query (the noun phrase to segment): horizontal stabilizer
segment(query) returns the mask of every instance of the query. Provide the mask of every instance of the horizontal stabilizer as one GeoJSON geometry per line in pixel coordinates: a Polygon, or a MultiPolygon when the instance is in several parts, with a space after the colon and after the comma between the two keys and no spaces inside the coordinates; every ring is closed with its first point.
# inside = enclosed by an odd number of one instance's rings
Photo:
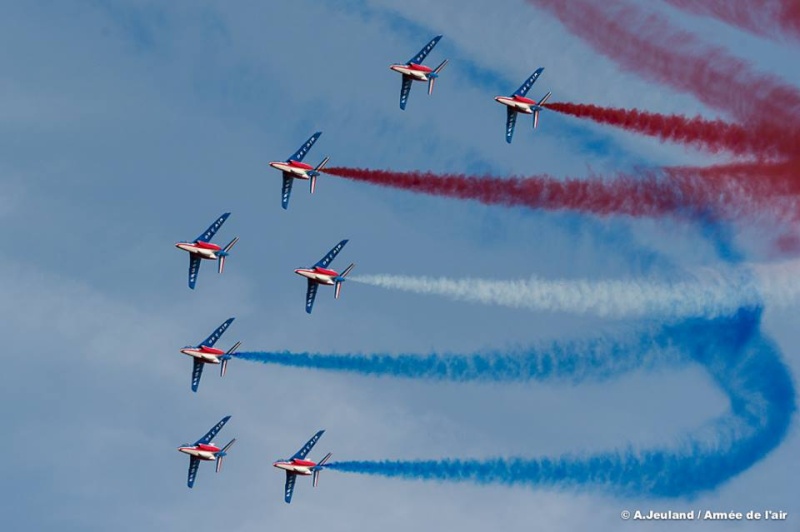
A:
{"type": "Polygon", "coordinates": [[[226,355],[231,355],[235,353],[241,345],[241,341],[237,341],[226,353],[226,355]]]}
{"type": "Polygon", "coordinates": [[[225,253],[229,253],[235,244],[239,241],[239,237],[237,235],[232,241],[227,244],[223,250],[225,253]]]}
{"type": "Polygon", "coordinates": [[[345,278],[350,272],[354,267],[356,265],[353,263],[351,263],[342,273],[340,277],[345,278]]]}
{"type": "Polygon", "coordinates": [[[537,104],[538,107],[543,107],[551,95],[551,92],[548,92],[537,104]]]}
{"type": "Polygon", "coordinates": [[[234,437],[229,443],[225,445],[221,451],[223,453],[227,453],[227,452],[232,446],[236,441],[236,440],[234,437]]]}
{"type": "Polygon", "coordinates": [[[327,156],[315,167],[314,172],[318,174],[323,170],[329,161],[330,158],[331,157],[327,156]]]}

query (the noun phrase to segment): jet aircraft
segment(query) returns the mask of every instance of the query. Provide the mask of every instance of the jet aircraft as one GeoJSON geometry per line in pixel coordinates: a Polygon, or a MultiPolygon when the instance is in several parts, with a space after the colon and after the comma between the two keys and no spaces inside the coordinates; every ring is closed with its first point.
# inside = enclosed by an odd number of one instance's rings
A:
{"type": "Polygon", "coordinates": [[[356,264],[351,264],[340,274],[333,269],[328,269],[328,266],[346,244],[349,240],[345,239],[340,242],[312,267],[295,269],[295,273],[308,279],[307,280],[306,311],[309,315],[312,311],[318,287],[321,284],[334,286],[334,297],[338,300],[340,293],[342,284],[347,276],[356,264]]]}
{"type": "Polygon", "coordinates": [[[212,440],[228,421],[231,416],[229,415],[223,418],[202,437],[193,444],[185,444],[179,447],[178,451],[189,455],[190,459],[187,484],[189,488],[193,487],[196,477],[200,461],[216,461],[216,472],[220,472],[223,460],[231,446],[235,443],[236,439],[232,439],[228,444],[221,448],[215,445],[212,440]]]}
{"type": "Polygon", "coordinates": [[[400,109],[405,110],[411,87],[413,81],[420,81],[428,83],[428,95],[432,94],[435,82],[443,68],[447,65],[448,59],[443,60],[435,70],[421,63],[425,58],[433,49],[442,37],[442,35],[438,35],[427,44],[413,57],[406,64],[392,64],[389,68],[394,71],[402,74],[402,81],[400,99],[400,109]]]}
{"type": "Polygon", "coordinates": [[[290,459],[279,460],[273,463],[274,467],[284,470],[286,474],[284,497],[285,503],[290,503],[292,498],[297,475],[308,476],[312,476],[312,484],[315,488],[318,484],[319,474],[332,455],[330,452],[318,463],[305,459],[314,446],[321,437],[325,431],[320,430],[298,451],[290,459]]]}
{"type": "Polygon", "coordinates": [[[315,167],[302,162],[303,159],[308,152],[323,132],[316,132],[291,156],[285,161],[274,161],[269,163],[270,166],[282,172],[283,181],[282,192],[282,208],[287,209],[294,179],[310,180],[310,193],[314,193],[317,178],[329,160],[327,156],[315,167]]]}
{"type": "Polygon", "coordinates": [[[517,117],[517,113],[529,114],[533,114],[533,126],[534,130],[538,126],[539,113],[552,93],[548,92],[541,100],[537,102],[525,96],[543,71],[543,66],[534,71],[531,75],[514,93],[509,96],[499,96],[495,97],[495,101],[507,106],[506,137],[507,143],[511,143],[515,127],[517,117]]]}
{"type": "Polygon", "coordinates": [[[198,388],[202,373],[205,364],[220,364],[220,377],[225,375],[228,362],[236,351],[241,346],[241,342],[237,342],[226,352],[213,347],[216,342],[222,335],[234,320],[233,316],[227,320],[222,324],[208,337],[197,346],[187,346],[181,349],[180,352],[193,358],[193,365],[191,387],[192,391],[196,392],[198,388]]]}
{"type": "Polygon", "coordinates": [[[188,284],[191,290],[195,288],[196,282],[201,260],[218,260],[218,272],[222,273],[224,269],[225,259],[228,256],[231,249],[238,241],[240,237],[236,237],[223,248],[210,242],[211,239],[229,217],[230,212],[223,214],[203,233],[193,241],[189,242],[179,242],[175,244],[176,247],[188,252],[190,260],[189,268],[188,284]]]}

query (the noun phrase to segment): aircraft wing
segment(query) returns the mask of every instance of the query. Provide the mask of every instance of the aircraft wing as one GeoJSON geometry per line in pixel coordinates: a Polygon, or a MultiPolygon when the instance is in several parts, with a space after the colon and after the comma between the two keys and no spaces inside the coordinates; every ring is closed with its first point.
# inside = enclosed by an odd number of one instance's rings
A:
{"type": "Polygon", "coordinates": [[[425,58],[436,45],[443,35],[439,35],[435,37],[428,43],[413,57],[408,61],[408,64],[414,63],[415,64],[421,64],[425,58]]]}
{"type": "Polygon", "coordinates": [[[299,459],[303,460],[313,448],[314,446],[321,437],[325,431],[324,430],[320,430],[306,442],[306,444],[291,457],[290,460],[299,459]]]}
{"type": "Polygon", "coordinates": [[[204,233],[197,237],[196,241],[201,242],[208,242],[212,239],[215,234],[221,227],[229,216],[231,212],[227,212],[222,214],[212,225],[208,227],[204,233]]]}
{"type": "Polygon", "coordinates": [[[282,198],[282,205],[283,209],[287,209],[294,179],[288,172],[283,172],[282,198]]]}
{"type": "Polygon", "coordinates": [[[192,377],[191,388],[193,392],[197,392],[203,369],[205,363],[200,360],[196,358],[193,358],[193,364],[192,377]]]}
{"type": "Polygon", "coordinates": [[[335,258],[344,246],[347,244],[348,240],[346,239],[341,241],[335,246],[321,259],[313,266],[318,267],[327,268],[328,266],[335,258]]]}
{"type": "Polygon", "coordinates": [[[284,499],[286,503],[290,503],[292,498],[293,493],[296,479],[296,475],[291,473],[287,471],[286,473],[285,488],[285,492],[284,499]]]}
{"type": "Polygon", "coordinates": [[[293,160],[298,162],[302,161],[305,156],[320,136],[321,136],[322,132],[316,132],[286,161],[288,162],[293,160]]]}
{"type": "Polygon", "coordinates": [[[515,127],[516,120],[517,116],[517,112],[511,108],[507,106],[506,137],[506,142],[511,143],[515,127]]]}
{"type": "Polygon", "coordinates": [[[213,427],[201,438],[194,443],[194,445],[205,444],[209,444],[216,435],[224,426],[227,423],[231,416],[229,415],[223,418],[213,427]]]}
{"type": "Polygon", "coordinates": [[[213,347],[216,342],[222,335],[233,321],[236,319],[232,317],[227,320],[223,323],[208,337],[204,341],[200,343],[198,347],[203,346],[209,347],[213,347]]]}
{"type": "Polygon", "coordinates": [[[410,76],[403,75],[402,80],[400,100],[400,106],[401,110],[405,110],[406,106],[413,80],[410,76]]]}
{"type": "Polygon", "coordinates": [[[318,284],[309,279],[308,282],[306,300],[306,312],[310,314],[312,311],[318,287],[318,284]]]}
{"type": "Polygon", "coordinates": [[[201,260],[200,256],[194,254],[190,254],[189,257],[190,261],[189,265],[188,284],[189,288],[194,289],[196,285],[196,282],[199,271],[201,260]]]}
{"type": "Polygon", "coordinates": [[[196,457],[190,455],[190,460],[188,472],[187,487],[192,488],[193,487],[196,477],[200,460],[196,457]]]}
{"type": "Polygon", "coordinates": [[[545,68],[541,67],[532,73],[530,77],[511,95],[514,96],[526,96],[526,95],[532,86],[541,74],[545,68]]]}

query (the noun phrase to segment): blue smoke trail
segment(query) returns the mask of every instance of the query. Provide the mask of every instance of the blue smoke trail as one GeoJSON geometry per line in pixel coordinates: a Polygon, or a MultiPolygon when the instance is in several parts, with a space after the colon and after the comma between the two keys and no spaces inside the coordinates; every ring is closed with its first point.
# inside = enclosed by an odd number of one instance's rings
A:
{"type": "Polygon", "coordinates": [[[388,460],[335,462],[326,466],[340,471],[397,478],[565,488],[597,488],[622,496],[689,497],[716,487],[756,463],[778,445],[786,435],[796,406],[792,379],[772,342],[760,333],[761,310],[743,310],[734,316],[711,320],[693,319],[641,335],[636,341],[618,343],[605,340],[545,348],[517,354],[435,355],[373,355],[369,356],[275,353],[238,353],[237,357],[265,363],[359,373],[365,375],[464,381],[557,380],[577,382],[587,379],[604,379],[639,367],[652,367],[660,363],[693,362],[704,366],[730,399],[730,411],[695,434],[690,434],[682,446],[644,450],[626,449],[595,454],[537,458],[450,459],[405,461],[388,460]]]}
{"type": "Polygon", "coordinates": [[[512,352],[487,352],[468,355],[442,354],[417,355],[411,354],[373,354],[369,355],[274,352],[238,352],[235,356],[244,360],[292,367],[354,373],[369,376],[385,376],[418,379],[447,380],[460,382],[473,381],[559,381],[576,383],[591,379],[601,381],[637,369],[686,361],[682,354],[670,349],[672,327],[664,327],[652,332],[645,332],[633,341],[601,339],[563,344],[554,343],[550,345],[512,352]]]}

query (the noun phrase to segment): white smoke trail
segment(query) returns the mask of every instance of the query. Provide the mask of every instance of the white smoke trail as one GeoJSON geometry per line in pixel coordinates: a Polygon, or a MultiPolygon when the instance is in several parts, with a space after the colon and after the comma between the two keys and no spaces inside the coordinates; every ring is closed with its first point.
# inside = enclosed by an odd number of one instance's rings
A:
{"type": "Polygon", "coordinates": [[[652,315],[669,316],[695,316],[714,317],[728,315],[743,306],[753,307],[768,303],[787,305],[800,300],[800,260],[767,265],[752,265],[718,270],[706,269],[697,271],[686,279],[673,282],[656,279],[606,280],[548,280],[535,277],[525,280],[510,281],[467,278],[457,279],[380,274],[352,277],[353,281],[380,287],[425,294],[441,295],[457,300],[542,311],[555,311],[594,314],[605,317],[623,317],[652,315]]]}

